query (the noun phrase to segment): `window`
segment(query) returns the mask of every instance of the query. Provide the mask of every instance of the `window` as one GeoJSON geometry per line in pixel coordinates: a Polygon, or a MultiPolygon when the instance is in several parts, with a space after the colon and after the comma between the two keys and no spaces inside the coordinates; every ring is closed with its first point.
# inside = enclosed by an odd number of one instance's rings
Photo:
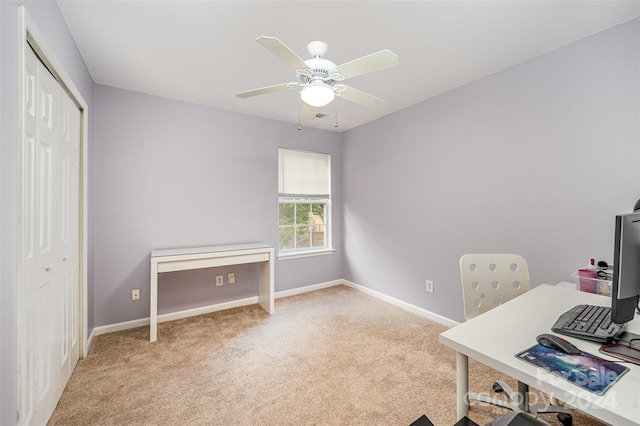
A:
{"type": "Polygon", "coordinates": [[[332,252],[330,234],[330,156],[326,154],[279,148],[279,257],[295,257],[307,255],[323,254],[332,252]]]}

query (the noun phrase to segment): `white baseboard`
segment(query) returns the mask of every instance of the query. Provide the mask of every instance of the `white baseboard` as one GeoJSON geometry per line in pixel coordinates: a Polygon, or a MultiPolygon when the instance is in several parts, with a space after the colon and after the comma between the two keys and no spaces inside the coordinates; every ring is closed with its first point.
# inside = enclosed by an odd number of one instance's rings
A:
{"type": "MultiPolygon", "coordinates": [[[[458,323],[447,318],[383,294],[346,280],[341,279],[277,292],[274,294],[274,298],[278,299],[343,284],[362,292],[399,307],[413,313],[449,327],[458,325],[458,323]]],[[[159,323],[201,315],[223,310],[244,306],[253,305],[258,303],[258,296],[191,309],[159,315],[158,320],[159,323]]],[[[148,317],[135,320],[102,326],[94,327],[87,341],[87,354],[96,336],[100,335],[150,325],[150,320],[148,317]]]]}
{"type": "MultiPolygon", "coordinates": [[[[158,323],[176,320],[205,314],[228,309],[256,304],[258,303],[258,296],[246,298],[217,304],[158,315],[158,323]]],[[[150,319],[147,317],[140,319],[103,326],[94,328],[92,335],[96,336],[108,333],[125,330],[138,327],[147,326],[150,324],[150,319]]]]}
{"type": "Polygon", "coordinates": [[[449,327],[459,325],[459,323],[453,320],[416,306],[365,287],[346,280],[342,280],[343,284],[384,301],[392,304],[412,313],[449,327]]]}
{"type": "Polygon", "coordinates": [[[88,355],[92,345],[96,336],[96,330],[97,329],[93,328],[88,338],[86,339],[85,344],[85,349],[84,353],[86,357],[88,355]]]}
{"type": "MultiPolygon", "coordinates": [[[[247,298],[190,309],[159,315],[158,320],[159,323],[201,315],[233,308],[251,305],[258,304],[258,296],[247,298]]],[[[100,335],[149,325],[151,320],[148,317],[140,319],[97,327],[93,329],[88,340],[87,348],[90,347],[95,337],[100,335]]],[[[310,285],[294,289],[277,292],[274,294],[274,298],[281,298],[325,288],[342,284],[343,280],[337,280],[328,282],[310,285]]]]}
{"type": "Polygon", "coordinates": [[[308,292],[330,287],[340,285],[344,283],[344,280],[336,280],[332,281],[310,285],[289,290],[282,291],[276,292],[274,296],[276,299],[279,298],[287,297],[308,292]]]}
{"type": "Polygon", "coordinates": [[[110,333],[148,325],[150,324],[149,318],[144,318],[142,319],[134,320],[125,322],[117,323],[103,326],[95,327],[94,328],[90,336],[90,341],[97,337],[97,336],[110,333]]]}

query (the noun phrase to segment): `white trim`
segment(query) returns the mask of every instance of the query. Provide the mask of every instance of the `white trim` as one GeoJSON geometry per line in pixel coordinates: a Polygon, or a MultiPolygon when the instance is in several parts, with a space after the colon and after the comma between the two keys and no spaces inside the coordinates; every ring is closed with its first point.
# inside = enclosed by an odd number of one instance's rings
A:
{"type": "MultiPolygon", "coordinates": [[[[343,279],[335,280],[277,292],[274,294],[274,298],[279,299],[331,287],[340,285],[344,285],[399,307],[405,310],[443,325],[450,327],[458,325],[459,323],[439,315],[359,285],[343,279]]],[[[227,302],[160,315],[158,317],[159,323],[201,315],[228,309],[244,306],[253,305],[258,303],[258,296],[227,302]]],[[[149,326],[150,322],[149,317],[135,320],[97,327],[93,329],[88,341],[89,348],[97,336],[114,332],[145,326],[149,326]]]]}
{"type": "Polygon", "coordinates": [[[258,297],[256,296],[217,304],[174,312],[161,315],[158,316],[158,322],[163,322],[172,321],[205,314],[228,309],[251,305],[258,304],[258,297]]]}
{"type": "MultiPolygon", "coordinates": [[[[159,323],[196,316],[233,308],[251,305],[258,304],[258,297],[254,296],[248,298],[215,304],[206,306],[174,312],[166,314],[158,315],[158,323],[159,323]]],[[[90,337],[90,345],[95,337],[104,334],[150,325],[149,317],[135,320],[96,327],[93,330],[90,337]]],[[[282,298],[342,284],[341,280],[334,281],[307,286],[275,293],[273,298],[282,298]]]]}
{"type": "Polygon", "coordinates": [[[96,337],[101,335],[124,330],[146,326],[148,326],[150,322],[149,317],[130,321],[117,323],[93,328],[91,338],[92,340],[96,337]]]}
{"type": "Polygon", "coordinates": [[[368,288],[354,283],[347,280],[342,280],[344,285],[355,289],[401,308],[417,315],[428,319],[451,328],[459,324],[458,322],[408,303],[368,288]]]}
{"type": "Polygon", "coordinates": [[[306,286],[278,292],[275,295],[276,298],[282,298],[322,289],[340,285],[343,284],[343,280],[335,280],[332,281],[316,284],[306,286]]]}
{"type": "MultiPolygon", "coordinates": [[[[228,309],[251,305],[258,304],[258,296],[226,302],[195,308],[158,315],[158,323],[172,321],[206,314],[228,309]]],[[[150,322],[150,317],[98,327],[95,327],[93,331],[96,336],[113,332],[125,330],[138,327],[149,326],[150,322]]]]}
{"type": "Polygon", "coordinates": [[[278,254],[277,256],[278,260],[286,260],[298,258],[313,257],[313,256],[328,255],[332,254],[337,250],[332,248],[322,248],[324,249],[317,250],[299,251],[287,253],[278,254]]]}
{"type": "Polygon", "coordinates": [[[93,343],[96,336],[96,332],[94,327],[88,337],[86,347],[87,353],[87,355],[93,343]]]}

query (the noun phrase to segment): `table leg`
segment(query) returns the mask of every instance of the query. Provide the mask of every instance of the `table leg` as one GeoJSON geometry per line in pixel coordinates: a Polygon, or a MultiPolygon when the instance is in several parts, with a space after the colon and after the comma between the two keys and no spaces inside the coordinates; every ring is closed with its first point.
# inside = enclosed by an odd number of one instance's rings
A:
{"type": "Polygon", "coordinates": [[[519,409],[525,412],[529,412],[529,386],[526,384],[518,381],[518,403],[519,409]]]}
{"type": "Polygon", "coordinates": [[[274,254],[272,249],[270,252],[270,260],[266,262],[259,262],[258,285],[258,303],[270,314],[274,314],[274,260],[273,258],[274,254]]]}
{"type": "Polygon", "coordinates": [[[468,397],[468,356],[458,352],[456,360],[457,362],[457,419],[459,420],[468,415],[469,404],[468,397]]]}
{"type": "Polygon", "coordinates": [[[157,263],[151,261],[150,280],[150,342],[155,342],[157,339],[157,296],[158,280],[157,263]]]}

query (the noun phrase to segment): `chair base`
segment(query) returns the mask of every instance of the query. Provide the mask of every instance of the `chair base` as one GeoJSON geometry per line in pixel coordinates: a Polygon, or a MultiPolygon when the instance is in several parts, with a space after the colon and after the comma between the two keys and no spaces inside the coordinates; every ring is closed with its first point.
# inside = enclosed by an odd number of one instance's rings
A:
{"type": "Polygon", "coordinates": [[[572,426],[571,410],[555,405],[550,404],[545,406],[539,405],[533,406],[529,406],[529,386],[518,381],[518,393],[514,392],[512,388],[504,381],[499,380],[492,386],[496,392],[502,391],[507,395],[508,401],[477,394],[468,393],[467,397],[469,401],[474,400],[505,408],[511,410],[516,413],[524,413],[529,414],[535,417],[542,413],[556,413],[559,421],[565,426],[572,426]]]}

